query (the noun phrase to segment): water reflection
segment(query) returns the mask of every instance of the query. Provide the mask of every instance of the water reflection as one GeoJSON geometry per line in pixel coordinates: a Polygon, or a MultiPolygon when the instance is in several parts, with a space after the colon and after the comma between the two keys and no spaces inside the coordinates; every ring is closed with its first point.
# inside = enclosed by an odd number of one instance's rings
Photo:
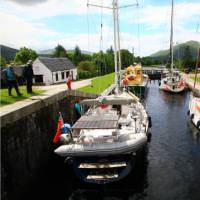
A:
{"type": "Polygon", "coordinates": [[[25,199],[72,200],[97,200],[101,199],[106,200],[123,200],[121,199],[133,200],[200,200],[200,194],[200,133],[193,125],[187,115],[189,97],[189,93],[175,94],[175,95],[164,92],[158,89],[158,84],[153,82],[149,85],[149,89],[146,101],[147,105],[147,110],[152,119],[152,127],[150,130],[152,134],[151,142],[148,145],[146,153],[141,162],[137,162],[136,168],[133,170],[132,174],[122,181],[108,185],[100,186],[83,184],[72,175],[72,170],[66,167],[61,160],[57,157],[50,163],[42,182],[41,176],[37,184],[40,182],[39,189],[34,186],[34,190],[31,195],[27,195],[25,199]]]}

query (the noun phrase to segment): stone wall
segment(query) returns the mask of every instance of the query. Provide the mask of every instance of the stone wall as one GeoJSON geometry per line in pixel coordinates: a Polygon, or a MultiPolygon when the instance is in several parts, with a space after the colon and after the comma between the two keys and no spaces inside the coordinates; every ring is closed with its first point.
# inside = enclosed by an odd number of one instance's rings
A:
{"type": "Polygon", "coordinates": [[[31,104],[7,114],[1,117],[1,179],[1,194],[2,199],[19,199],[22,194],[24,193],[34,179],[40,175],[44,171],[49,159],[50,159],[56,146],[52,141],[56,132],[59,110],[62,114],[64,121],[72,124],[75,120],[74,108],[73,108],[76,98],[95,98],[97,95],[88,95],[80,92],[72,91],[57,94],[44,100],[38,100],[31,104]]]}

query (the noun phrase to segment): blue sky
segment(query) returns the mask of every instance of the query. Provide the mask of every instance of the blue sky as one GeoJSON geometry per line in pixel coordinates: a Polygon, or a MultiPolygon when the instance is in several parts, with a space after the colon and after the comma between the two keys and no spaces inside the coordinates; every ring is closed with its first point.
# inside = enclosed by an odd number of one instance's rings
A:
{"type": "MultiPolygon", "coordinates": [[[[103,31],[102,49],[105,50],[110,47],[113,43],[112,13],[110,10],[91,7],[87,8],[87,0],[0,0],[0,22],[1,26],[0,33],[0,44],[2,44],[17,48],[24,46],[37,50],[41,50],[54,48],[58,43],[62,45],[67,49],[72,49],[77,45],[83,50],[95,52],[100,50],[101,17],[102,15],[103,31]]],[[[135,54],[141,56],[147,56],[159,50],[169,48],[169,41],[171,2],[170,0],[138,0],[140,7],[135,7],[125,8],[120,10],[120,24],[121,46],[123,48],[129,49],[131,52],[134,47],[135,54]]],[[[200,41],[200,30],[196,32],[197,23],[200,23],[200,0],[175,0],[174,29],[174,43],[181,43],[190,40],[196,40],[200,41]]],[[[89,3],[110,6],[112,2],[111,0],[89,0],[89,3]]],[[[135,4],[136,0],[119,0],[119,5],[135,4]]]]}

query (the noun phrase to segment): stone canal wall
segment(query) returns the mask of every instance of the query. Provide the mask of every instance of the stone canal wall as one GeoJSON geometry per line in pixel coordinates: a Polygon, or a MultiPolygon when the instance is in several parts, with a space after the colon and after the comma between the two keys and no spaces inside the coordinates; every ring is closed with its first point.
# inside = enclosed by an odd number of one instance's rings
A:
{"type": "Polygon", "coordinates": [[[65,122],[73,123],[75,120],[74,107],[73,109],[74,103],[77,98],[83,99],[84,98],[94,98],[97,96],[74,91],[65,91],[43,99],[36,99],[33,103],[13,111],[4,115],[1,115],[1,183],[1,194],[2,199],[18,199],[23,192],[29,187],[30,183],[44,171],[49,159],[52,155],[55,147],[52,142],[54,136],[57,128],[58,112],[61,111],[63,118],[65,122]]]}

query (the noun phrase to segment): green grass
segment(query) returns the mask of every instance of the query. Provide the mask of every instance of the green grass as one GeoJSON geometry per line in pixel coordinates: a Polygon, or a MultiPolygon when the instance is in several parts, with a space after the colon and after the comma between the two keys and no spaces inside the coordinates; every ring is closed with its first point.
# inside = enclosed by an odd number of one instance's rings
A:
{"type": "Polygon", "coordinates": [[[109,74],[108,74],[97,78],[93,80],[92,81],[90,85],[77,89],[79,91],[81,91],[86,93],[99,94],[101,93],[107,88],[114,83],[114,78],[115,74],[113,73],[109,74]]]}
{"type": "Polygon", "coordinates": [[[28,98],[35,95],[38,95],[44,92],[44,90],[42,90],[34,89],[33,93],[31,94],[27,94],[26,90],[26,86],[20,86],[19,89],[20,93],[22,93],[22,96],[17,96],[16,92],[14,88],[12,90],[12,95],[14,96],[10,96],[8,95],[8,91],[7,87],[6,89],[0,89],[0,107],[10,104],[12,104],[16,102],[16,101],[20,101],[28,98]]]}
{"type": "MultiPolygon", "coordinates": [[[[200,83],[200,77],[197,77],[197,82],[200,83]]],[[[190,79],[195,80],[195,77],[190,77],[190,79]]]]}

